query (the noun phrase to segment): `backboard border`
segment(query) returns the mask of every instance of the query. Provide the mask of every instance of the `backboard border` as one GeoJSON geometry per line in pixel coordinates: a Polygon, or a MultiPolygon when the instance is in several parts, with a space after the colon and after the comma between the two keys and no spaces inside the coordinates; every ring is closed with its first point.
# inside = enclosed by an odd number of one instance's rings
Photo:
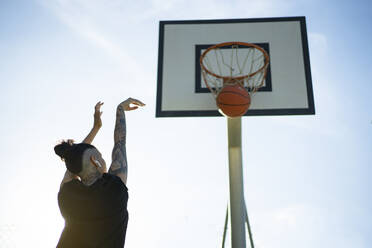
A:
{"type": "Polygon", "coordinates": [[[174,20],[160,21],[159,26],[158,62],[157,87],[156,110],[156,117],[224,117],[217,111],[204,110],[194,111],[161,111],[162,95],[162,88],[163,69],[164,39],[164,29],[166,24],[207,24],[230,23],[266,22],[284,22],[295,21],[300,23],[301,37],[302,41],[303,55],[305,71],[305,76],[307,92],[308,108],[292,109],[275,109],[253,110],[248,110],[244,116],[259,116],[304,115],[315,115],[315,108],[310,63],[309,48],[308,43],[306,23],[306,16],[296,16],[294,17],[279,17],[257,18],[231,19],[216,19],[194,20],[174,20]]]}

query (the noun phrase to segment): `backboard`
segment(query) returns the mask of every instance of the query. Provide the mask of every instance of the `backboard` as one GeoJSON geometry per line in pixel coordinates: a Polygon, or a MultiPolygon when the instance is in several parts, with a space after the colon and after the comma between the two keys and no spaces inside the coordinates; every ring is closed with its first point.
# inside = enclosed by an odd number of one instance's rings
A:
{"type": "Polygon", "coordinates": [[[165,21],[160,21],[159,38],[158,71],[156,117],[182,117],[223,116],[218,112],[215,100],[203,80],[199,60],[201,55],[208,47],[220,43],[234,41],[253,43],[263,48],[269,55],[270,60],[264,85],[253,97],[250,108],[245,115],[249,116],[270,115],[304,115],[315,114],[309,55],[305,17],[287,17],[279,18],[239,19],[217,20],[165,21]]]}

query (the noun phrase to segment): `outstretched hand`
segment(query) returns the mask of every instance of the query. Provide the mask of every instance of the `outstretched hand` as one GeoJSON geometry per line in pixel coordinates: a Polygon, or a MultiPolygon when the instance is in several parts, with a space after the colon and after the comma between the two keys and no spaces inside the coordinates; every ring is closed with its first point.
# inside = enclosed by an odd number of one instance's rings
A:
{"type": "Polygon", "coordinates": [[[122,107],[124,111],[129,111],[137,109],[138,107],[142,107],[146,105],[139,100],[133,98],[129,98],[118,105],[122,107]],[[131,106],[131,104],[133,105],[135,106],[131,106]]]}
{"type": "Polygon", "coordinates": [[[103,112],[99,110],[104,103],[100,101],[95,105],[94,120],[94,128],[101,128],[102,124],[101,116],[103,112]]]}

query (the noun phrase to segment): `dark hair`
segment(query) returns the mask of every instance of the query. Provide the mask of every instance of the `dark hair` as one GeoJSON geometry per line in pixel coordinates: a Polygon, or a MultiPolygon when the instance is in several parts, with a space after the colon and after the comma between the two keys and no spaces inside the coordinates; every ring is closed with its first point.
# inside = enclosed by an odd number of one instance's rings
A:
{"type": "Polygon", "coordinates": [[[75,174],[78,174],[82,169],[82,160],[84,151],[91,148],[95,148],[94,146],[89,144],[85,143],[74,144],[72,140],[67,140],[69,141],[64,141],[60,144],[56,145],[54,148],[55,153],[64,161],[65,161],[66,166],[69,171],[75,174]]]}

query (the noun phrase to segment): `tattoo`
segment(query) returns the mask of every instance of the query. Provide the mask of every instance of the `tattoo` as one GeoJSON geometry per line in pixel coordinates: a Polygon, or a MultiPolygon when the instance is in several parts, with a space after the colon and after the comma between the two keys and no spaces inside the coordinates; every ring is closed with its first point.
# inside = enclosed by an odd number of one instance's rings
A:
{"type": "Polygon", "coordinates": [[[96,172],[90,174],[84,178],[81,178],[81,179],[83,183],[84,184],[89,186],[93,184],[96,180],[102,176],[98,171],[94,171],[96,172]]]}
{"type": "Polygon", "coordinates": [[[112,153],[112,163],[108,173],[116,175],[120,174],[125,178],[122,178],[125,183],[127,176],[127,167],[126,144],[126,124],[125,115],[124,111],[120,105],[117,107],[116,120],[114,135],[114,147],[112,153]]]}

